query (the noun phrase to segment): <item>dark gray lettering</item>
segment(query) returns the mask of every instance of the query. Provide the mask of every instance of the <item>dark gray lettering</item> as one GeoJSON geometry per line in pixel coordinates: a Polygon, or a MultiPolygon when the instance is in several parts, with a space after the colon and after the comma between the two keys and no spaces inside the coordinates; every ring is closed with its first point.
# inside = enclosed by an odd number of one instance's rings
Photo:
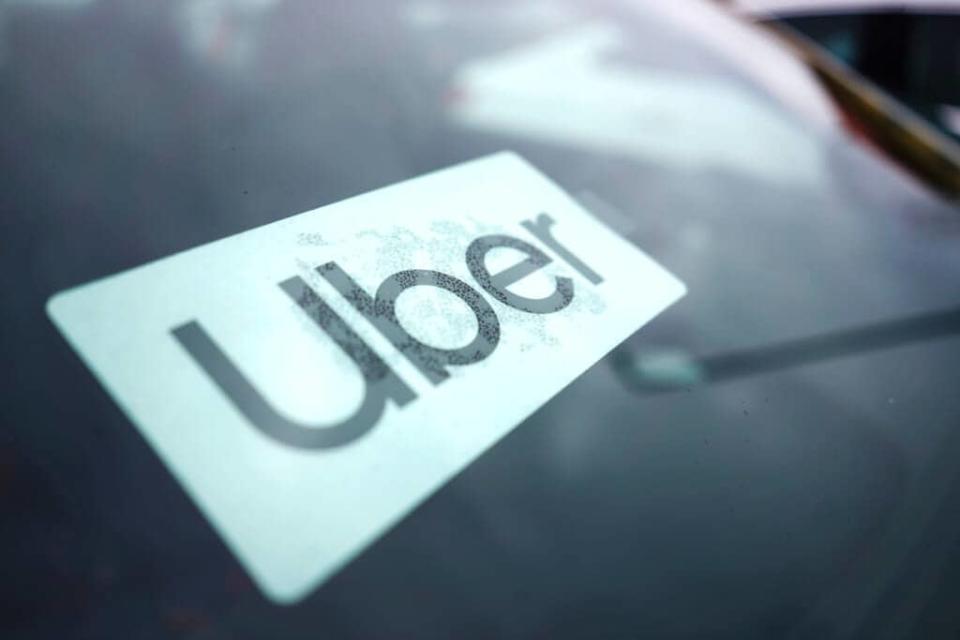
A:
{"type": "Polygon", "coordinates": [[[538,299],[530,298],[513,293],[508,290],[509,286],[552,262],[552,259],[536,247],[520,239],[506,235],[488,235],[476,239],[469,246],[466,252],[466,263],[471,273],[484,290],[502,303],[525,312],[543,314],[556,312],[568,306],[574,297],[573,281],[566,277],[556,277],[556,289],[548,296],[538,299]],[[511,248],[528,254],[524,260],[492,276],[484,263],[487,253],[494,248],[511,248]]]}
{"type": "Polygon", "coordinates": [[[409,270],[396,273],[385,279],[378,289],[374,299],[366,292],[343,270],[334,261],[320,266],[317,271],[332,285],[375,327],[435,385],[449,377],[447,365],[466,365],[482,361],[495,350],[500,338],[500,324],[495,312],[488,302],[475,290],[466,283],[452,276],[432,270],[409,270]],[[478,325],[477,334],[469,344],[455,349],[442,349],[425,344],[412,336],[401,325],[396,315],[395,304],[401,292],[415,286],[435,286],[451,292],[467,304],[475,315],[478,325]]]}
{"type": "Polygon", "coordinates": [[[281,287],[359,368],[365,384],[364,397],[358,409],[348,418],[334,425],[305,425],[283,416],[272,406],[237,367],[197,321],[191,321],[173,329],[171,333],[220,388],[228,398],[253,425],[266,435],[289,446],[307,449],[321,449],[342,446],[360,438],[377,424],[389,398],[400,408],[417,398],[415,393],[300,277],[293,277],[280,283],[281,287]]]}
{"type": "Polygon", "coordinates": [[[525,228],[593,284],[603,283],[603,277],[592,269],[568,249],[559,243],[552,235],[551,228],[556,222],[547,214],[541,212],[534,221],[524,221],[521,225],[525,228]]]}

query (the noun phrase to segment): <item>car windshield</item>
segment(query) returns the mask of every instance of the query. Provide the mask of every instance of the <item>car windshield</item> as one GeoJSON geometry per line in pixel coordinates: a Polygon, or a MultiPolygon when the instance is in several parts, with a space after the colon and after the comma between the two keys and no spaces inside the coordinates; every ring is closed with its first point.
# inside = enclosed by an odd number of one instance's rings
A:
{"type": "MultiPolygon", "coordinates": [[[[860,138],[813,74],[787,47],[710,3],[580,2],[311,2],[296,0],[183,0],[155,3],[112,0],[17,0],[0,6],[0,162],[5,389],[0,407],[0,494],[4,510],[1,635],[5,637],[377,638],[398,637],[732,637],[954,637],[960,625],[955,597],[960,584],[959,395],[956,390],[960,345],[960,214],[956,206],[860,138]],[[603,223],[685,282],[688,294],[582,374],[329,580],[295,605],[279,606],[264,596],[176,479],[47,318],[44,307],[52,294],[298,213],[505,149],[523,157],[603,223]]],[[[504,380],[517,394],[529,383],[504,380]]]]}

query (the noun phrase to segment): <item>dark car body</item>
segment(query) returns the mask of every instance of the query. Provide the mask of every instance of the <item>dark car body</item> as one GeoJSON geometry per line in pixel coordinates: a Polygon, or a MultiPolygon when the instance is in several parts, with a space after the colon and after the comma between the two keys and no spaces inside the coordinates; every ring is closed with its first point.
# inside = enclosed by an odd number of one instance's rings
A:
{"type": "Polygon", "coordinates": [[[762,20],[773,20],[788,25],[820,44],[841,60],[911,107],[947,135],[960,140],[960,10],[960,3],[948,1],[902,0],[853,0],[807,1],[750,0],[739,4],[746,13],[762,20]]]}

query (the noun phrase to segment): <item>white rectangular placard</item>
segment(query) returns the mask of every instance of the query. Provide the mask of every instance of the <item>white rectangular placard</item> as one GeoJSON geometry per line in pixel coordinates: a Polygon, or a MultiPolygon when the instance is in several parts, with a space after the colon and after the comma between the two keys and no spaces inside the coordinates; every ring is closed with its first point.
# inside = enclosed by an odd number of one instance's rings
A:
{"type": "Polygon", "coordinates": [[[684,284],[590,215],[558,187],[517,155],[502,152],[243,232],[53,296],[47,307],[52,320],[200,507],[265,593],[276,602],[291,603],[305,596],[604,355],[684,294],[684,284]]]}

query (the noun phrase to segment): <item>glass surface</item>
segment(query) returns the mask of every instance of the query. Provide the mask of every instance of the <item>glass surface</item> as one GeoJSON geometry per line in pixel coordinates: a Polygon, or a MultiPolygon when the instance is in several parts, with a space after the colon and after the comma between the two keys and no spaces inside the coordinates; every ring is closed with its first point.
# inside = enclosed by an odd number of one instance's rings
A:
{"type": "Polygon", "coordinates": [[[0,410],[0,491],[4,513],[0,632],[5,637],[375,638],[394,637],[779,637],[802,638],[955,637],[960,624],[959,397],[960,211],[848,136],[809,73],[763,37],[704,4],[680,10],[655,4],[602,2],[380,3],[255,0],[143,3],[118,1],[21,2],[0,6],[0,157],[4,390],[0,410]],[[268,222],[502,149],[518,152],[687,284],[689,294],[574,382],[322,588],[292,608],[273,605],[258,592],[195,506],[45,317],[44,303],[55,292],[268,222]]]}

